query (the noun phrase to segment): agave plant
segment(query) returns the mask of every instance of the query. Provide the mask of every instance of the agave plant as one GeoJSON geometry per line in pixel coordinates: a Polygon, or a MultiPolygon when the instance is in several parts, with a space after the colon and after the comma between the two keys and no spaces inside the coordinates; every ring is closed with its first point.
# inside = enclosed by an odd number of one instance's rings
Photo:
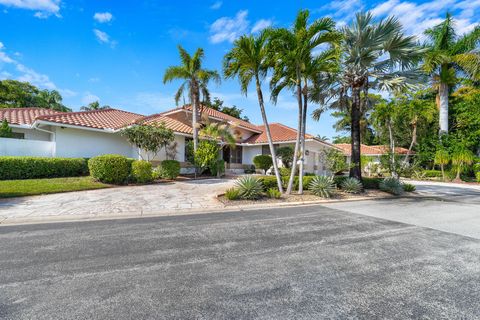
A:
{"type": "Polygon", "coordinates": [[[330,198],[334,193],[336,189],[336,187],[332,177],[322,176],[315,176],[312,180],[309,185],[309,190],[314,194],[318,196],[326,198],[330,198]]]}
{"type": "Polygon", "coordinates": [[[258,179],[252,176],[245,176],[236,180],[235,185],[239,193],[240,198],[243,199],[254,200],[260,198],[263,191],[263,182],[258,179]]]}
{"type": "Polygon", "coordinates": [[[357,194],[361,192],[363,187],[362,183],[358,179],[354,178],[347,178],[342,182],[341,187],[342,188],[344,192],[350,193],[357,194]]]}
{"type": "Polygon", "coordinates": [[[380,190],[396,195],[401,195],[404,191],[403,186],[399,180],[395,178],[391,177],[387,178],[386,178],[379,184],[380,190]]]}

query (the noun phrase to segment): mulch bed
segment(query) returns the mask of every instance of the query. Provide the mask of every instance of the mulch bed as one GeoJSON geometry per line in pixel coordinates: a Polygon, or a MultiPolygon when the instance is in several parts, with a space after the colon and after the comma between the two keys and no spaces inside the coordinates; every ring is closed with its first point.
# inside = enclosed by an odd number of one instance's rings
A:
{"type": "Polygon", "coordinates": [[[304,195],[299,195],[294,193],[290,195],[282,195],[281,199],[276,199],[265,197],[263,197],[257,200],[230,200],[226,199],[224,195],[219,195],[218,200],[227,206],[249,205],[251,204],[274,203],[302,202],[324,201],[339,200],[349,200],[365,198],[380,198],[391,197],[391,195],[385,192],[378,190],[369,189],[359,194],[351,194],[339,191],[334,195],[330,198],[323,198],[312,194],[308,191],[304,191],[304,195]]]}

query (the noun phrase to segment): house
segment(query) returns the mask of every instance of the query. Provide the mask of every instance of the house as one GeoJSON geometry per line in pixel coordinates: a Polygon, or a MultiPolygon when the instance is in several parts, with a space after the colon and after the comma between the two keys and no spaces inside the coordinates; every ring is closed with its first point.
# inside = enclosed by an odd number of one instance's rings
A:
{"type": "MultiPolygon", "coordinates": [[[[136,124],[157,125],[162,124],[173,130],[175,139],[176,151],[175,159],[181,162],[184,168],[188,167],[185,152],[186,142],[192,138],[192,107],[187,105],[164,112],[148,116],[138,114],[112,108],[92,111],[70,112],[59,112],[52,110],[37,108],[12,108],[0,109],[0,121],[6,119],[14,133],[14,138],[0,138],[0,155],[63,157],[83,157],[88,158],[103,154],[120,154],[128,157],[139,158],[145,157],[145,152],[130,145],[120,133],[123,128],[136,124]]],[[[207,107],[201,107],[202,116],[207,116],[210,122],[220,122],[229,124],[238,140],[234,148],[223,148],[223,158],[227,164],[227,169],[233,172],[242,172],[248,166],[253,165],[253,158],[259,154],[270,154],[264,126],[253,124],[207,107]]],[[[336,147],[311,135],[306,134],[306,148],[305,171],[320,174],[326,174],[327,170],[323,160],[324,150],[336,147]]],[[[287,145],[294,145],[296,139],[297,131],[280,123],[271,123],[270,128],[275,148],[287,145]]],[[[166,150],[161,150],[157,155],[148,157],[153,161],[160,161],[166,158],[166,150]]]]}
{"type": "MultiPolygon", "coordinates": [[[[381,157],[388,154],[390,149],[389,146],[383,145],[367,145],[361,144],[360,152],[362,156],[369,157],[370,162],[379,164],[381,161],[381,157]]],[[[335,146],[339,148],[347,158],[347,162],[350,163],[351,159],[351,144],[335,144],[335,146]]],[[[400,147],[395,147],[395,155],[405,155],[408,153],[408,149],[400,147]]],[[[411,151],[410,152],[411,155],[415,154],[415,152],[411,151]]]]}

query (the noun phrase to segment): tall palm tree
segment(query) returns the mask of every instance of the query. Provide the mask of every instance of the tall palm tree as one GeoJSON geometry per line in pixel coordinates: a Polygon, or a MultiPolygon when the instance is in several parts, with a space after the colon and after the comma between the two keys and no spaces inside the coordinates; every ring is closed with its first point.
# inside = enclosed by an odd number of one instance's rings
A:
{"type": "Polygon", "coordinates": [[[369,89],[381,90],[395,92],[412,86],[414,82],[420,80],[420,73],[416,69],[416,65],[419,61],[424,51],[417,46],[413,36],[405,36],[401,25],[396,18],[391,17],[375,22],[371,13],[359,12],[356,16],[352,24],[341,29],[343,35],[342,52],[339,73],[330,74],[319,80],[314,92],[312,98],[323,106],[328,105],[337,107],[342,106],[351,112],[351,131],[352,165],[349,176],[361,179],[360,140],[360,125],[362,109],[369,103],[368,94],[369,89]]]}
{"type": "Polygon", "coordinates": [[[307,107],[309,87],[309,80],[313,74],[318,74],[335,60],[330,53],[318,59],[314,58],[314,51],[322,45],[330,45],[340,42],[340,34],[335,31],[335,22],[329,18],[320,18],[309,24],[309,10],[302,10],[298,14],[291,28],[287,29],[283,28],[270,30],[270,46],[271,58],[274,68],[271,84],[272,92],[272,100],[276,102],[279,94],[285,88],[293,90],[297,99],[298,109],[298,126],[294,157],[289,181],[286,193],[291,193],[298,159],[299,157],[299,193],[303,192],[303,172],[305,153],[305,134],[307,107]]]}
{"type": "Polygon", "coordinates": [[[203,69],[202,64],[204,57],[204,51],[202,48],[198,48],[192,57],[184,48],[179,45],[178,49],[181,61],[181,65],[168,67],[164,74],[163,83],[170,82],[174,80],[182,80],[184,81],[180,86],[176,93],[175,98],[177,105],[184,92],[187,88],[190,101],[192,108],[192,121],[193,137],[194,151],[196,151],[198,146],[198,122],[200,115],[199,110],[200,106],[201,96],[205,99],[209,99],[208,89],[207,87],[210,80],[220,83],[220,75],[214,70],[203,69]]]}
{"type": "Polygon", "coordinates": [[[457,76],[463,76],[477,81],[480,80],[480,53],[476,50],[480,40],[480,26],[475,27],[472,31],[461,36],[458,36],[455,31],[455,23],[451,15],[447,12],[445,20],[441,23],[425,31],[425,33],[429,40],[428,45],[428,50],[425,56],[423,68],[427,73],[431,75],[435,87],[438,88],[437,105],[440,111],[439,118],[440,134],[447,133],[449,129],[448,118],[449,101],[448,100],[450,88],[459,82],[457,76]]]}
{"type": "Polygon", "coordinates": [[[110,107],[111,106],[105,105],[101,106],[99,102],[100,101],[95,101],[90,103],[86,106],[82,106],[80,109],[80,110],[85,111],[89,111],[100,110],[109,109],[110,107]]]}
{"type": "Polygon", "coordinates": [[[63,99],[61,95],[57,90],[52,90],[50,91],[46,89],[39,92],[38,95],[40,105],[45,108],[66,112],[71,111],[71,109],[67,108],[62,102],[63,99]]]}
{"type": "Polygon", "coordinates": [[[259,105],[273,163],[274,170],[279,190],[283,193],[282,180],[278,168],[276,153],[273,143],[270,129],[265,109],[262,87],[262,83],[266,76],[269,68],[267,49],[267,41],[268,37],[266,32],[261,32],[258,36],[249,35],[245,35],[236,40],[232,49],[224,56],[224,74],[226,78],[238,77],[241,87],[241,91],[246,96],[248,91],[248,87],[252,81],[254,81],[259,105]]]}

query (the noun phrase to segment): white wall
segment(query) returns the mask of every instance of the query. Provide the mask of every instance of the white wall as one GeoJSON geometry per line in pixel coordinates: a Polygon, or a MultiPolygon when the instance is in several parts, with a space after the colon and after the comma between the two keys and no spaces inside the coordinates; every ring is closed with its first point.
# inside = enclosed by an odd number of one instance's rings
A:
{"type": "Polygon", "coordinates": [[[50,141],[51,139],[51,134],[41,131],[33,129],[18,128],[12,127],[12,132],[17,133],[23,133],[24,135],[24,139],[27,140],[31,140],[50,141]]]}
{"type": "MultiPolygon", "coordinates": [[[[185,160],[185,137],[180,135],[174,135],[174,140],[177,144],[175,161],[176,160],[180,162],[184,162],[185,160]]],[[[166,153],[164,148],[163,147],[153,159],[152,154],[148,157],[150,160],[161,161],[166,159],[166,153]]],[[[147,159],[146,153],[142,151],[141,153],[143,158],[147,159]]]]}
{"type": "Polygon", "coordinates": [[[243,146],[242,151],[242,160],[243,164],[253,165],[253,158],[257,155],[262,154],[262,146],[243,146]]]}
{"type": "Polygon", "coordinates": [[[4,138],[0,138],[0,156],[33,156],[50,157],[54,155],[55,146],[55,142],[45,141],[32,140],[18,139],[4,138]]]}
{"type": "Polygon", "coordinates": [[[119,154],[124,156],[138,158],[137,154],[132,146],[118,133],[106,133],[79,129],[55,127],[56,151],[56,157],[86,157],[88,158],[104,154],[119,154]]]}

